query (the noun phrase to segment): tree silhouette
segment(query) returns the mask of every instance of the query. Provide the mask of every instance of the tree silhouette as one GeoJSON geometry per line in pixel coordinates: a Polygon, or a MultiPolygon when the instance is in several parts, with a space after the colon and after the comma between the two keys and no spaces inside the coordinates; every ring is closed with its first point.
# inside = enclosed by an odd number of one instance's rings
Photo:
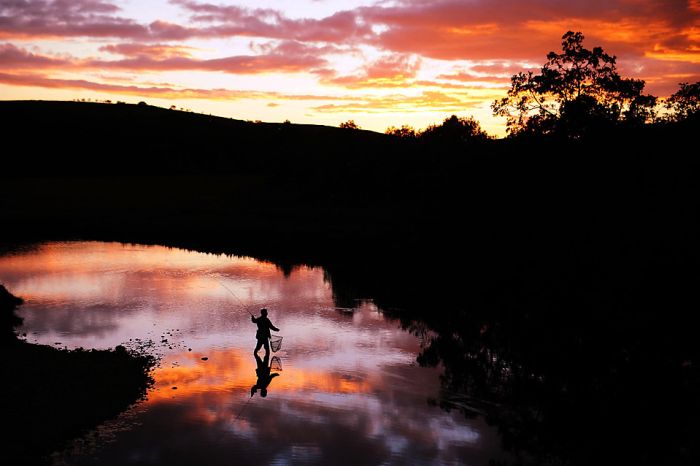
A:
{"type": "Polygon", "coordinates": [[[439,141],[442,143],[461,143],[480,140],[485,140],[490,137],[482,130],[478,121],[471,117],[459,117],[452,115],[444,120],[441,125],[431,125],[418,135],[421,139],[431,141],[439,141]]]}
{"type": "Polygon", "coordinates": [[[507,117],[507,129],[511,135],[527,133],[544,134],[559,133],[574,139],[616,122],[644,123],[653,120],[656,101],[654,96],[642,94],[645,85],[645,81],[620,77],[616,69],[616,57],[605,53],[600,46],[590,50],[583,47],[583,33],[570,31],[562,36],[562,53],[550,52],[538,75],[531,71],[519,73],[511,77],[511,86],[507,96],[492,103],[494,115],[507,117]]]}
{"type": "Polygon", "coordinates": [[[395,127],[396,126],[391,126],[385,130],[385,134],[407,139],[412,139],[417,137],[417,134],[414,128],[408,125],[403,125],[399,128],[395,127]]]}
{"type": "Polygon", "coordinates": [[[339,127],[345,129],[350,129],[357,130],[361,128],[351,119],[352,120],[348,120],[345,122],[340,123],[339,127]]]}
{"type": "Polygon", "coordinates": [[[673,121],[681,121],[687,119],[692,116],[697,114],[700,110],[700,81],[693,84],[685,83],[679,83],[680,89],[666,100],[665,105],[672,112],[669,118],[673,121]]]}

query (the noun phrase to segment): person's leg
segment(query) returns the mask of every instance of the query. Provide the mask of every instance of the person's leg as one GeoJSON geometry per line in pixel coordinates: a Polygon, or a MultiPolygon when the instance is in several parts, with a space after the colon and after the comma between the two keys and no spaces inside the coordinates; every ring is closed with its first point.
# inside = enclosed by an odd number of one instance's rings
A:
{"type": "Polygon", "coordinates": [[[270,348],[269,343],[269,339],[264,339],[262,342],[263,346],[265,350],[265,358],[267,359],[269,356],[270,348]]]}
{"type": "MultiPolygon", "coordinates": [[[[254,354],[257,355],[257,353],[265,343],[263,340],[259,339],[257,340],[257,344],[254,350],[254,354]]],[[[267,346],[265,347],[267,348],[267,346]]],[[[267,351],[267,349],[265,350],[267,351]]]]}

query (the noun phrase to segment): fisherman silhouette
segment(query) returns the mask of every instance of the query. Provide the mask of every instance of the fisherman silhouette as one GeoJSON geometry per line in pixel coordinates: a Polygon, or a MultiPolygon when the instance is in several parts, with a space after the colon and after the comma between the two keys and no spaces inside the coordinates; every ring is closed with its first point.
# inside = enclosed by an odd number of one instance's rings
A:
{"type": "Polygon", "coordinates": [[[256,372],[257,378],[256,384],[251,387],[251,397],[260,389],[260,397],[266,397],[267,393],[267,389],[273,378],[279,376],[279,373],[271,373],[271,368],[269,364],[269,353],[265,353],[264,359],[261,359],[257,353],[253,353],[257,364],[256,372]]]}
{"type": "Polygon", "coordinates": [[[251,319],[253,323],[256,323],[258,328],[256,334],[257,344],[254,350],[256,356],[261,347],[264,347],[265,351],[265,358],[269,357],[269,348],[270,350],[269,340],[271,336],[270,330],[280,331],[275,327],[267,317],[268,310],[264,308],[260,310],[261,316],[256,318],[257,317],[251,315],[251,319]]]}

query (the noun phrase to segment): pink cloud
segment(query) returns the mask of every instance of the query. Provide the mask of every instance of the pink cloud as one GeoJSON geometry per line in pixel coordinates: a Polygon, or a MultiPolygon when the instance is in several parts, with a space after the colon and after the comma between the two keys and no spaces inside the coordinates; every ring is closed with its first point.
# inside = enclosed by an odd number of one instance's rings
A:
{"type": "Polygon", "coordinates": [[[311,71],[326,65],[327,61],[319,56],[314,47],[282,43],[277,47],[264,47],[267,53],[255,55],[244,55],[210,59],[198,59],[191,57],[187,48],[176,46],[160,45],[120,44],[103,46],[101,50],[119,54],[127,58],[114,60],[96,59],[80,59],[72,57],[54,57],[32,53],[11,44],[0,45],[0,62],[6,70],[31,68],[35,70],[51,68],[78,70],[107,69],[129,71],[178,71],[195,70],[242,74],[250,74],[280,72],[290,73],[311,71]]]}
{"type": "Polygon", "coordinates": [[[275,92],[223,89],[181,88],[174,85],[163,84],[153,85],[129,85],[97,82],[84,79],[61,79],[35,73],[19,73],[19,74],[0,72],[0,83],[10,85],[36,87],[55,89],[68,89],[98,91],[112,94],[125,95],[133,95],[143,97],[182,99],[231,100],[251,99],[309,101],[349,101],[352,97],[317,94],[287,94],[275,92]]]}
{"type": "MultiPolygon", "coordinates": [[[[14,85],[48,88],[71,89],[98,91],[131,95],[146,95],[170,97],[174,96],[178,97],[207,98],[213,98],[216,94],[217,90],[186,89],[179,89],[167,87],[145,87],[134,85],[105,84],[81,79],[58,79],[36,74],[22,74],[0,73],[0,83],[14,85]]],[[[227,99],[235,96],[232,93],[227,95],[227,99]]]]}
{"type": "Polygon", "coordinates": [[[253,74],[275,72],[307,72],[316,67],[326,65],[326,60],[309,55],[301,56],[289,56],[278,54],[270,54],[268,55],[245,55],[203,60],[186,57],[174,57],[157,59],[146,56],[141,56],[119,60],[91,60],[84,63],[84,67],[100,69],[115,69],[135,71],[184,71],[191,70],[210,71],[237,74],[253,74]]]}
{"type": "Polygon", "coordinates": [[[100,51],[106,52],[117,55],[129,57],[140,56],[145,56],[160,59],[174,57],[190,57],[191,53],[194,49],[190,47],[178,45],[160,44],[124,43],[106,45],[99,48],[100,51]]]}
{"type": "Polygon", "coordinates": [[[62,58],[56,57],[51,57],[33,53],[9,43],[0,44],[0,66],[4,69],[16,69],[55,68],[67,66],[68,61],[62,58]]]}
{"type": "Polygon", "coordinates": [[[120,9],[112,3],[98,0],[24,0],[4,2],[0,3],[0,37],[84,36],[89,37],[142,37],[148,35],[147,28],[133,20],[116,16],[120,9]]]}
{"type": "Polygon", "coordinates": [[[352,11],[342,11],[320,19],[290,19],[280,11],[267,9],[250,9],[234,6],[203,4],[190,1],[171,1],[191,14],[191,25],[177,24],[161,20],[154,21],[149,24],[143,24],[133,19],[119,16],[120,8],[108,2],[93,0],[27,0],[0,3],[0,37],[113,37],[146,40],[184,40],[192,38],[206,38],[242,36],[289,40],[342,43],[366,39],[373,35],[370,24],[364,24],[358,14],[352,11]]]}
{"type": "Polygon", "coordinates": [[[341,11],[320,19],[291,19],[278,10],[266,9],[249,9],[236,6],[217,5],[186,0],[172,0],[171,3],[176,4],[193,14],[190,19],[193,23],[207,24],[201,28],[207,35],[236,35],[305,41],[347,43],[369,38],[373,36],[371,25],[364,23],[357,13],[353,11],[341,11]]]}

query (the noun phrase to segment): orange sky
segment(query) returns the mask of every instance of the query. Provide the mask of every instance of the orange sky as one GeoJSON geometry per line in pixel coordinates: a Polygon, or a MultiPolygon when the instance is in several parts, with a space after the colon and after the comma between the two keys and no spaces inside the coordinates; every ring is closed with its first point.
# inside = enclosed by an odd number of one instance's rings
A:
{"type": "Polygon", "coordinates": [[[568,30],[584,32],[588,48],[599,45],[617,56],[622,76],[646,79],[648,92],[662,97],[673,92],[679,82],[700,80],[700,0],[588,0],[584,1],[460,0],[316,0],[211,2],[196,0],[27,0],[0,2],[0,99],[109,99],[188,108],[195,111],[243,119],[336,125],[352,117],[363,128],[383,131],[387,126],[407,124],[422,128],[451,114],[474,115],[491,134],[504,135],[504,121],[493,117],[488,104],[505,93],[511,73],[543,64],[546,52],[558,49],[561,35],[568,30]]]}

